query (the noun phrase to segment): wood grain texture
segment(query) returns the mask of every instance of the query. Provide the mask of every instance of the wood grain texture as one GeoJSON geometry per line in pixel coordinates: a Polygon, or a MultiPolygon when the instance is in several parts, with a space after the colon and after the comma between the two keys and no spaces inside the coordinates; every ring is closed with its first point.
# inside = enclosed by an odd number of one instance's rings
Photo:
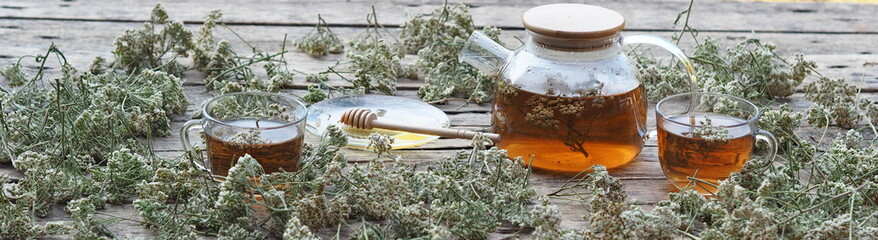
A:
{"type": "MultiPolygon", "coordinates": [[[[878,62],[878,18],[875,14],[878,5],[818,3],[780,3],[716,1],[697,1],[690,21],[701,31],[701,36],[710,36],[729,46],[754,34],[763,40],[776,43],[780,54],[788,58],[799,52],[820,65],[819,71],[828,77],[845,78],[862,86],[867,99],[878,101],[878,66],[865,66],[869,62],[878,62]]],[[[154,3],[150,1],[78,0],[65,1],[0,1],[0,65],[6,65],[18,60],[19,56],[41,54],[53,42],[59,46],[74,66],[85,69],[95,56],[112,57],[113,40],[127,29],[139,27],[142,21],[147,20],[154,3]]],[[[195,29],[211,9],[222,9],[229,27],[244,36],[250,44],[267,51],[278,51],[285,33],[292,40],[311,32],[317,13],[321,13],[341,38],[347,40],[362,32],[366,13],[374,4],[380,21],[389,26],[392,32],[414,14],[428,13],[442,5],[442,0],[348,1],[285,1],[275,0],[213,1],[179,0],[163,3],[173,19],[189,22],[189,27],[195,29]]],[[[674,18],[689,5],[687,0],[622,0],[595,0],[588,2],[620,11],[629,20],[625,34],[655,34],[666,37],[672,36],[674,18]]],[[[622,181],[631,199],[645,208],[667,198],[666,194],[674,189],[661,172],[654,143],[648,143],[642,153],[630,163],[610,172],[622,181]]],[[[518,16],[530,7],[563,0],[510,1],[469,1],[476,25],[494,25],[506,28],[502,39],[511,48],[520,45],[515,38],[524,36],[518,16]]],[[[161,157],[178,157],[184,147],[179,143],[177,130],[199,107],[201,102],[218,94],[204,91],[199,73],[187,74],[185,91],[190,103],[186,114],[172,116],[172,136],[155,139],[154,146],[161,157]]],[[[440,139],[410,149],[393,151],[410,163],[424,167],[436,163],[442,157],[470,147],[470,141],[457,139],[440,139]]],[[[490,104],[470,104],[462,106],[463,102],[454,100],[449,103],[435,106],[447,113],[452,120],[452,127],[486,131],[490,124],[490,104]]],[[[107,227],[119,236],[150,237],[154,234],[139,223],[140,218],[131,205],[111,205],[100,211],[105,217],[123,219],[107,227]]],[[[306,72],[318,72],[345,59],[342,54],[313,58],[294,50],[286,55],[291,67],[306,72]]],[[[567,181],[570,176],[537,171],[530,181],[540,194],[550,193],[567,181]]],[[[555,201],[563,215],[564,226],[582,228],[587,226],[582,217],[588,210],[574,202],[555,201]]],[[[847,130],[836,128],[813,128],[804,123],[796,134],[814,142],[824,134],[833,135],[847,130]]],[[[417,90],[424,81],[400,79],[398,96],[417,99],[417,90]]],[[[375,157],[371,152],[349,149],[344,152],[351,163],[364,163],[375,157]]],[[[800,93],[777,102],[790,104],[796,110],[805,110],[810,104],[800,93]]],[[[55,206],[48,218],[38,218],[37,222],[58,221],[71,221],[61,206],[55,206]]],[[[242,53],[250,50],[229,31],[219,30],[218,37],[227,39],[242,53]]],[[[301,74],[287,92],[300,96],[310,83],[305,83],[301,74]]],[[[515,229],[505,225],[490,239],[500,239],[515,235],[515,229]]],[[[0,171],[16,179],[22,176],[10,164],[0,164],[0,171]]],[[[350,85],[337,77],[331,77],[330,84],[340,86],[350,85]]],[[[335,235],[335,229],[323,229],[319,235],[326,238],[335,235]]],[[[691,51],[692,41],[684,40],[680,46],[691,51]]],[[[306,143],[316,143],[318,138],[307,134],[306,143]]],[[[651,103],[648,125],[654,125],[651,103]]],[[[28,58],[23,65],[33,67],[33,62],[28,58]]],[[[57,69],[50,69],[49,76],[57,75],[57,69]]],[[[415,56],[407,56],[405,63],[410,63],[415,56]]],[[[352,219],[351,226],[358,226],[358,220],[352,219]]],[[[867,138],[876,138],[872,133],[866,133],[867,138]]],[[[342,238],[350,235],[346,228],[342,238]]]]}
{"type": "MultiPolygon", "coordinates": [[[[86,69],[97,55],[111,60],[115,38],[121,35],[127,29],[140,27],[140,23],[50,21],[0,20],[0,38],[5,40],[4,47],[0,49],[0,65],[7,65],[18,60],[20,56],[41,54],[54,42],[66,55],[71,64],[81,69],[86,69]]],[[[765,41],[777,44],[779,54],[787,58],[791,58],[798,53],[804,54],[806,59],[814,61],[818,64],[818,71],[828,77],[849,79],[860,82],[864,92],[878,91],[878,66],[864,66],[869,62],[878,62],[878,36],[869,38],[856,34],[824,35],[811,34],[765,33],[755,35],[765,41]]],[[[230,26],[231,29],[245,37],[246,42],[264,51],[280,51],[285,34],[292,41],[308,34],[314,28],[310,27],[245,26],[230,26]]],[[[337,54],[314,58],[296,50],[288,43],[289,54],[285,55],[290,67],[308,73],[324,72],[327,68],[341,62],[339,69],[346,69],[344,54],[337,54]]],[[[732,47],[739,42],[754,35],[749,33],[701,33],[705,35],[717,39],[728,47],[732,47]]],[[[222,29],[217,31],[217,38],[229,40],[240,54],[245,54],[251,51],[244,42],[228,30],[222,29]]],[[[515,39],[524,37],[524,31],[506,31],[503,35],[504,44],[516,49],[521,44],[515,39]]],[[[333,29],[343,40],[352,39],[362,32],[361,28],[339,27],[333,29]]],[[[398,89],[415,90],[424,85],[422,80],[399,79],[398,89]]],[[[312,84],[304,82],[304,76],[300,75],[290,88],[303,89],[312,84]]],[[[630,31],[626,35],[643,34],[657,34],[664,37],[670,37],[672,33],[630,31]]],[[[339,86],[351,86],[336,76],[331,76],[329,84],[339,86]]],[[[693,41],[687,39],[681,42],[681,47],[688,52],[692,51],[693,41]]],[[[197,74],[188,79],[188,84],[200,84],[201,77],[197,74]]],[[[404,58],[404,64],[411,64],[416,57],[411,55],[404,58]]],[[[30,58],[22,63],[30,67],[38,66],[30,58]]],[[[188,25],[192,30],[198,29],[199,25],[188,25]]],[[[661,55],[661,49],[654,52],[661,55]]]]}
{"type": "MultiPolygon", "coordinates": [[[[698,23],[692,26],[705,31],[731,31],[852,33],[875,33],[878,28],[878,17],[874,13],[878,9],[878,5],[807,2],[788,3],[717,1],[697,1],[693,8],[691,22],[698,23]]],[[[398,25],[404,23],[412,15],[429,13],[443,4],[442,0],[400,0],[388,2],[370,1],[306,1],[254,0],[238,1],[232,0],[212,1],[182,0],[162,3],[170,14],[180,20],[193,22],[202,21],[209,10],[218,9],[225,11],[225,20],[236,24],[285,25],[289,26],[315,24],[318,12],[331,24],[362,26],[366,15],[373,5],[379,14],[379,21],[388,25],[398,25]]],[[[0,17],[5,18],[82,20],[93,21],[143,21],[149,19],[147,14],[155,4],[151,1],[84,0],[65,2],[45,0],[5,2],[0,5],[0,17]]],[[[588,3],[617,10],[627,18],[627,29],[664,30],[672,29],[674,19],[689,6],[689,0],[664,0],[660,1],[642,0],[595,0],[588,3]]],[[[568,1],[561,0],[513,1],[492,0],[488,1],[460,1],[472,7],[471,11],[476,25],[490,25],[508,28],[522,28],[519,17],[525,10],[538,5],[568,1]]]]}

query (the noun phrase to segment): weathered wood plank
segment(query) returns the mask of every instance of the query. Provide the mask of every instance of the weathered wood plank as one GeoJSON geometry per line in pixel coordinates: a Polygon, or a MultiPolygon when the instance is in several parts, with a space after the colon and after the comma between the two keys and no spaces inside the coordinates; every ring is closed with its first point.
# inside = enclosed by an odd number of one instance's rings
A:
{"type": "MultiPolygon", "coordinates": [[[[113,221],[106,225],[107,229],[114,234],[116,238],[125,238],[125,236],[150,238],[155,237],[155,233],[141,224],[142,219],[136,209],[130,204],[106,204],[105,208],[98,211],[97,218],[113,221]]],[[[54,205],[51,209],[47,217],[35,217],[36,222],[42,224],[53,221],[70,222],[74,221],[64,209],[65,205],[54,205]]],[[[69,239],[70,236],[56,236],[48,239],[69,239]]]]}
{"type": "MultiPolygon", "coordinates": [[[[5,40],[5,46],[44,48],[53,42],[60,45],[62,49],[107,52],[112,49],[113,40],[124,33],[126,29],[141,28],[141,22],[91,22],[0,19],[0,34],[5,40]]],[[[750,37],[757,37],[768,42],[780,43],[777,51],[783,55],[792,55],[796,53],[802,53],[807,55],[818,54],[878,54],[874,47],[878,43],[878,39],[866,34],[828,34],[782,33],[720,32],[700,32],[698,37],[712,37],[729,46],[750,37]]],[[[309,26],[247,26],[232,25],[228,27],[243,36],[245,40],[260,49],[276,51],[280,48],[284,35],[288,34],[291,41],[308,34],[314,28],[309,26]]],[[[347,42],[363,32],[363,28],[337,26],[330,29],[343,40],[347,42]]],[[[518,47],[521,43],[515,38],[524,39],[524,30],[506,30],[501,37],[508,47],[518,47]]],[[[215,31],[219,38],[227,39],[243,53],[250,52],[239,39],[226,29],[219,28],[215,31]]],[[[672,36],[672,32],[662,32],[627,30],[622,33],[627,35],[642,34],[652,34],[668,38],[672,36]]],[[[312,59],[319,62],[335,61],[338,54],[325,57],[312,59]]],[[[692,47],[692,42],[687,35],[681,43],[682,48],[692,47]]],[[[395,35],[399,34],[399,28],[388,27],[389,31],[395,35]]],[[[186,24],[191,29],[198,29],[201,24],[186,24]]]]}
{"type": "MultiPolygon", "coordinates": [[[[790,56],[799,51],[820,64],[823,75],[860,81],[866,91],[878,91],[878,67],[862,66],[867,62],[878,62],[874,48],[878,43],[876,5],[816,3],[753,3],[698,1],[693,12],[694,27],[701,29],[703,35],[713,36],[725,43],[734,43],[749,35],[748,30],[758,30],[762,39],[779,43],[781,55],[790,56]],[[800,34],[809,32],[823,32],[819,34],[800,34]]],[[[43,53],[51,42],[57,42],[72,63],[81,69],[86,68],[94,56],[110,57],[114,39],[126,29],[139,27],[140,21],[146,20],[153,3],[133,1],[121,3],[109,0],[39,1],[5,1],[0,4],[0,38],[5,46],[0,49],[0,65],[6,65],[22,55],[43,53]]],[[[196,22],[202,20],[209,10],[217,8],[225,10],[227,21],[247,26],[231,26],[256,46],[273,52],[278,49],[285,32],[293,39],[308,33],[316,18],[315,13],[321,12],[330,23],[340,25],[332,29],[344,39],[350,39],[360,32],[370,1],[339,2],[335,1],[283,2],[267,0],[229,1],[201,1],[183,0],[165,4],[173,18],[196,22]]],[[[666,193],[675,190],[664,178],[657,160],[655,144],[649,144],[633,162],[611,172],[625,184],[625,190],[645,207],[667,198],[666,193]]],[[[625,34],[655,33],[667,37],[674,17],[688,5],[686,0],[660,1],[633,0],[623,1],[597,0],[592,3],[619,10],[628,17],[629,29],[648,30],[643,32],[630,31],[625,34]]],[[[518,15],[529,7],[557,0],[538,0],[534,2],[490,0],[472,4],[475,21],[480,25],[495,25],[519,29],[518,15]]],[[[469,140],[440,139],[412,149],[393,151],[411,163],[428,165],[461,149],[469,148],[469,140]]],[[[400,0],[393,3],[375,3],[380,19],[384,24],[397,25],[408,19],[407,14],[429,12],[442,4],[441,0],[400,0]]],[[[436,106],[451,115],[453,127],[484,130],[489,124],[489,104],[471,104],[459,109],[460,100],[436,106]]],[[[109,225],[109,229],[120,236],[150,237],[154,234],[135,221],[141,219],[131,205],[108,205],[103,214],[132,219],[109,225]]],[[[345,58],[340,54],[314,59],[296,51],[286,55],[292,67],[307,72],[317,72],[345,58]]],[[[192,103],[186,115],[173,116],[173,129],[177,129],[202,102],[216,93],[204,93],[196,77],[185,90],[192,103]]],[[[540,195],[552,192],[563,184],[570,176],[536,171],[531,182],[540,195]]],[[[580,217],[588,212],[575,202],[555,201],[563,214],[564,226],[582,228],[586,222],[580,217]]],[[[173,136],[156,139],[155,145],[161,156],[178,157],[182,148],[176,131],[173,136]]],[[[415,90],[424,83],[417,80],[401,80],[399,96],[417,98],[415,90]]],[[[375,157],[369,152],[351,149],[345,151],[352,163],[364,162],[375,157]]],[[[61,206],[56,206],[48,218],[38,218],[37,222],[56,221],[71,221],[61,206]]],[[[797,110],[805,110],[810,103],[802,99],[801,93],[785,101],[797,110]]],[[[221,31],[220,36],[232,41],[240,53],[249,51],[230,32],[221,31]]],[[[806,126],[798,131],[800,136],[819,137],[824,130],[806,126]]],[[[522,36],[524,31],[514,30],[504,34],[504,42],[517,47],[515,36],[522,36]]],[[[21,175],[8,164],[0,165],[0,171],[17,178],[21,175]]],[[[299,77],[290,92],[299,95],[306,85],[299,77]]],[[[511,236],[509,226],[500,229],[501,234],[491,234],[491,240],[511,236]]],[[[319,236],[326,238],[335,235],[335,229],[324,229],[319,236]]],[[[347,85],[338,78],[332,78],[331,85],[347,85]]],[[[863,94],[871,100],[878,100],[878,94],[863,94]]],[[[306,141],[314,144],[317,138],[309,135],[306,141]]],[[[830,127],[829,134],[845,131],[830,127]]],[[[654,125],[653,114],[649,114],[650,126],[654,125]]],[[[350,220],[355,227],[358,220],[350,220]]],[[[684,41],[683,47],[692,45],[684,41]]]]}
{"type": "MultiPolygon", "coordinates": [[[[0,20],[0,38],[8,41],[0,51],[0,65],[6,65],[18,61],[19,56],[41,54],[54,42],[66,55],[71,64],[81,69],[87,68],[95,57],[112,58],[113,41],[127,29],[140,27],[138,23],[105,23],[83,22],[45,21],[0,20]]],[[[867,92],[878,91],[878,66],[863,66],[869,62],[878,62],[878,53],[873,48],[878,45],[878,37],[868,38],[856,34],[834,35],[804,34],[784,34],[773,33],[756,35],[766,41],[779,43],[779,53],[789,57],[801,51],[807,58],[818,63],[818,69],[824,76],[863,81],[862,88],[867,92]]],[[[302,27],[232,26],[233,30],[246,37],[248,42],[265,51],[277,51],[281,48],[284,34],[288,34],[289,39],[296,39],[307,34],[313,28],[302,27]]],[[[285,56],[292,68],[309,73],[321,72],[338,62],[342,63],[341,69],[345,69],[346,58],[340,54],[314,58],[293,49],[288,45],[293,50],[285,56]]],[[[751,35],[747,33],[701,33],[715,38],[730,46],[751,35]]],[[[251,51],[246,45],[229,31],[219,30],[217,36],[232,42],[238,52],[244,54],[251,51]]],[[[503,38],[507,45],[514,47],[521,45],[515,38],[523,37],[524,31],[507,31],[503,38]]],[[[363,30],[355,28],[334,28],[342,39],[352,39],[363,30]]],[[[398,85],[399,89],[416,89],[423,85],[423,80],[400,79],[398,85]]],[[[300,75],[290,87],[302,89],[311,84],[303,81],[304,77],[300,75]]],[[[330,84],[340,86],[351,86],[336,76],[331,76],[330,84]]],[[[686,39],[680,44],[690,52],[693,41],[686,39]]],[[[405,64],[410,64],[416,57],[408,56],[405,60],[405,64]]],[[[29,58],[24,64],[31,67],[37,67],[29,58]]],[[[201,79],[189,79],[191,84],[199,84],[201,79]]],[[[652,34],[649,32],[629,32],[625,34],[652,34]]],[[[671,33],[657,33],[668,38],[671,33]]],[[[194,29],[199,26],[189,26],[194,29]]]]}
{"type": "MultiPolygon", "coordinates": [[[[690,21],[694,27],[702,30],[723,31],[840,32],[874,33],[878,27],[877,5],[810,2],[780,3],[772,2],[699,1],[694,5],[690,21]]],[[[364,25],[366,16],[374,5],[382,23],[390,25],[402,24],[414,14],[428,13],[444,4],[442,0],[419,1],[415,0],[388,2],[366,1],[303,1],[297,2],[262,0],[236,1],[202,1],[188,0],[163,3],[171,15],[185,21],[202,21],[209,10],[223,9],[226,21],[242,24],[287,25],[307,25],[316,23],[316,14],[321,13],[330,24],[355,25],[364,25]]],[[[148,14],[155,3],[148,1],[124,1],[102,0],[59,2],[43,0],[3,2],[0,12],[0,18],[25,18],[100,21],[143,21],[149,18],[148,14]]],[[[689,0],[648,1],[644,0],[623,1],[597,0],[589,3],[617,10],[627,17],[627,28],[632,29],[664,30],[673,29],[673,21],[679,13],[687,9],[689,5],[689,0]]],[[[527,8],[544,4],[570,1],[557,0],[517,1],[512,2],[493,0],[476,2],[464,1],[471,6],[474,22],[479,25],[492,25],[510,28],[521,28],[520,17],[527,8]]]]}

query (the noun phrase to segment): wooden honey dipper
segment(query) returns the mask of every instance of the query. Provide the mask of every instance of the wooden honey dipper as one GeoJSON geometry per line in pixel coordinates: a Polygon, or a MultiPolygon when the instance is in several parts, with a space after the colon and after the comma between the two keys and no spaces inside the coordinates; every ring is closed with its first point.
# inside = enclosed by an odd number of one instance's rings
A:
{"type": "MultiPolygon", "coordinates": [[[[367,129],[378,128],[402,131],[414,133],[433,135],[450,138],[471,139],[480,132],[445,128],[437,128],[398,124],[379,120],[377,114],[376,114],[364,109],[353,108],[344,112],[339,121],[354,128],[367,129]]],[[[481,133],[493,142],[497,142],[500,138],[499,134],[487,133],[481,133]]]]}

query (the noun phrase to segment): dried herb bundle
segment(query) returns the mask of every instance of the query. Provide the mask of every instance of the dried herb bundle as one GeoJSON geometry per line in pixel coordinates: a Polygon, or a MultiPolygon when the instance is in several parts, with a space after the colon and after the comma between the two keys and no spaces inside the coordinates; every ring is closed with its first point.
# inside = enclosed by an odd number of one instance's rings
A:
{"type": "MultiPolygon", "coordinates": [[[[179,160],[158,168],[153,179],[138,185],[139,198],[134,203],[148,224],[168,238],[188,238],[194,228],[216,233],[221,238],[242,239],[261,238],[260,228],[264,227],[274,234],[283,234],[284,238],[313,237],[311,231],[337,225],[353,218],[384,220],[376,232],[355,234],[381,234],[388,238],[413,238],[424,237],[482,239],[499,226],[500,221],[508,221],[521,226],[529,226],[532,222],[527,204],[535,193],[527,181],[528,170],[506,157],[503,151],[495,149],[485,149],[483,143],[475,146],[472,151],[463,151],[421,171],[397,158],[390,157],[385,154],[364,165],[348,164],[339,148],[346,144],[346,138],[338,128],[330,128],[319,145],[313,147],[307,146],[300,171],[264,174],[258,163],[248,156],[242,157],[230,171],[224,181],[217,183],[210,176],[194,167],[189,159],[179,160]],[[269,213],[267,217],[257,217],[255,208],[266,209],[269,213]],[[175,208],[163,204],[169,201],[176,202],[175,208]]],[[[386,145],[389,137],[373,137],[373,145],[386,145]]]]}
{"type": "MultiPolygon", "coordinates": [[[[806,114],[771,104],[773,98],[789,96],[816,67],[799,55],[792,64],[775,55],[774,46],[752,39],[724,51],[715,40],[701,40],[692,58],[698,65],[701,89],[738,95],[765,105],[760,127],[777,134],[784,152],[780,163],[758,157],[718,186],[717,198],[706,198],[692,191],[673,193],[649,212],[629,202],[620,182],[598,165],[553,193],[538,197],[528,180],[529,172],[518,159],[510,160],[502,150],[486,148],[486,139],[477,136],[472,150],[463,150],[429,166],[412,165],[388,152],[388,136],[370,135],[378,155],[366,164],[348,163],[340,147],[347,143],[341,131],[332,128],[317,146],[307,146],[300,171],[266,174],[252,157],[240,158],[225,179],[219,180],[199,167],[200,151],[196,149],[175,160],[159,158],[137,136],[169,135],[169,115],[181,114],[187,105],[178,76],[183,70],[194,69],[208,73],[207,87],[221,91],[277,91],[294,76],[283,59],[284,49],[275,54],[253,50],[253,57],[238,57],[229,42],[215,39],[213,32],[222,15],[213,11],[195,37],[179,23],[169,23],[166,12],[158,5],[144,29],[127,31],[118,41],[112,62],[97,58],[89,72],[77,73],[55,46],[35,59],[42,65],[32,78],[19,62],[0,71],[14,89],[0,90],[0,161],[10,161],[26,176],[15,183],[0,173],[4,190],[0,195],[0,238],[25,238],[64,234],[83,239],[116,237],[102,225],[120,219],[97,212],[107,203],[132,201],[142,218],[141,223],[153,229],[159,239],[193,239],[205,234],[225,239],[259,239],[271,235],[291,239],[316,239],[315,230],[352,225],[353,239],[380,238],[484,239],[502,223],[510,223],[540,239],[664,239],[682,236],[707,239],[749,238],[834,239],[847,238],[878,239],[878,164],[875,144],[852,131],[833,138],[826,149],[817,150],[822,140],[802,139],[795,134],[803,117],[818,126],[854,127],[878,119],[878,107],[858,97],[858,88],[844,81],[821,78],[803,88],[806,98],[816,103],[806,114]],[[560,212],[548,199],[579,201],[589,208],[587,229],[562,228],[560,212]],[[73,223],[36,224],[32,216],[44,216],[54,203],[66,203],[73,223]],[[54,81],[43,79],[49,59],[60,59],[61,77],[54,81]],[[262,64],[269,79],[257,77],[252,68],[262,64]],[[193,67],[180,65],[175,58],[192,56],[193,67]]],[[[321,85],[309,88],[308,101],[318,101],[334,91],[346,93],[376,90],[392,94],[397,77],[413,72],[399,63],[405,51],[418,53],[417,67],[429,82],[420,92],[426,101],[443,101],[462,93],[469,101],[488,101],[494,82],[455,60],[461,43],[474,29],[465,6],[445,6],[430,17],[418,16],[403,25],[401,45],[386,42],[373,13],[367,18],[372,28],[352,42],[348,54],[355,77],[353,90],[326,85],[329,73],[343,76],[333,68],[305,77],[321,85]]],[[[682,72],[642,53],[638,58],[646,87],[653,99],[687,89],[682,72]]]]}
{"type": "MultiPolygon", "coordinates": [[[[446,4],[441,8],[435,10],[428,18],[424,16],[417,16],[403,24],[400,36],[406,49],[410,53],[417,53],[418,57],[415,63],[417,72],[424,74],[426,85],[420,88],[419,94],[425,102],[443,102],[453,97],[461,95],[467,100],[480,103],[492,100],[495,85],[494,79],[481,73],[476,69],[458,61],[458,55],[470,35],[475,29],[471,16],[468,11],[469,8],[461,4],[453,5],[446,4]]],[[[500,28],[486,27],[481,31],[499,43],[500,28]]]]}
{"type": "Polygon", "coordinates": [[[23,82],[22,86],[14,92],[0,93],[1,103],[4,110],[0,124],[3,128],[2,137],[5,153],[0,159],[7,161],[26,151],[49,152],[66,155],[76,156],[82,154],[101,161],[104,153],[108,153],[115,149],[128,138],[135,136],[166,136],[170,134],[170,121],[167,117],[172,114],[182,114],[188,104],[182,90],[182,80],[168,73],[146,69],[130,75],[106,73],[96,75],[88,72],[80,74],[64,60],[63,55],[53,44],[45,55],[36,57],[41,66],[36,75],[29,80],[18,63],[6,68],[6,72],[23,73],[19,75],[3,75],[12,82],[23,82]],[[49,56],[60,56],[61,62],[62,76],[51,83],[43,79],[45,65],[53,58],[49,56]]]}
{"type": "Polygon", "coordinates": [[[191,32],[180,22],[169,22],[167,13],[161,5],[157,5],[152,11],[150,22],[145,22],[141,30],[129,29],[115,41],[116,48],[113,52],[115,59],[109,67],[113,69],[121,69],[128,73],[135,73],[142,70],[159,70],[170,73],[179,77],[186,68],[176,61],[176,57],[187,57],[189,52],[193,45],[191,32]]]}
{"type": "Polygon", "coordinates": [[[3,161],[11,161],[25,177],[11,184],[7,176],[3,178],[4,189],[0,209],[13,212],[1,223],[7,231],[0,238],[38,237],[50,234],[72,233],[74,237],[88,239],[111,235],[102,225],[105,221],[94,218],[95,209],[103,206],[105,202],[119,203],[134,196],[134,185],[153,176],[149,163],[157,160],[147,146],[137,141],[136,136],[167,136],[170,132],[169,114],[182,114],[188,104],[182,90],[182,80],[169,73],[145,69],[127,74],[121,72],[96,74],[89,72],[80,74],[67,63],[62,53],[53,44],[45,54],[35,57],[40,66],[34,78],[28,78],[19,64],[12,65],[3,72],[17,73],[3,75],[13,83],[23,85],[13,91],[4,91],[0,97],[0,126],[0,141],[3,161]],[[68,203],[67,209],[72,215],[74,226],[61,226],[53,223],[44,226],[34,225],[32,215],[45,216],[54,203],[68,203]],[[51,82],[44,79],[47,62],[58,58],[62,71],[61,77],[51,82]]]}
{"type": "Polygon", "coordinates": [[[820,77],[815,81],[808,84],[804,87],[806,99],[815,103],[808,110],[808,122],[817,126],[826,126],[833,123],[841,127],[852,128],[864,119],[868,119],[870,124],[875,125],[878,121],[878,105],[874,104],[870,101],[859,97],[859,88],[847,82],[843,79],[832,79],[824,77],[820,77]]]}
{"type": "Polygon", "coordinates": [[[343,52],[344,46],[339,38],[326,26],[327,24],[323,18],[318,13],[318,21],[314,30],[304,37],[295,42],[295,46],[300,50],[312,56],[322,56],[330,53],[337,54],[343,52]]]}
{"type": "Polygon", "coordinates": [[[365,31],[349,42],[350,48],[346,55],[350,60],[351,64],[350,68],[354,70],[355,80],[345,79],[353,84],[353,88],[361,88],[368,92],[373,90],[377,90],[385,94],[392,95],[396,90],[397,77],[405,76],[406,69],[399,63],[405,54],[398,42],[394,43],[390,43],[383,37],[382,31],[391,34],[377,21],[377,14],[373,8],[371,13],[367,15],[368,26],[365,31]]]}
{"type": "MultiPolygon", "coordinates": [[[[816,66],[814,62],[804,60],[801,55],[797,56],[793,64],[777,55],[773,44],[762,43],[759,39],[750,38],[724,50],[715,39],[708,38],[702,40],[695,48],[694,54],[689,57],[696,70],[698,90],[706,92],[716,92],[734,95],[751,100],[758,100],[788,97],[793,94],[795,90],[812,71],[816,66]]],[[[648,53],[634,55],[640,70],[641,79],[645,85],[649,99],[657,100],[670,95],[688,91],[689,79],[685,72],[679,66],[663,64],[648,53]]]]}
{"type": "Polygon", "coordinates": [[[621,181],[610,176],[605,168],[599,165],[595,165],[590,173],[582,173],[564,185],[557,191],[541,197],[532,213],[534,217],[536,229],[534,236],[538,239],[670,239],[676,235],[676,230],[682,226],[681,217],[673,211],[673,206],[658,206],[649,214],[626,200],[626,194],[622,189],[621,181]],[[560,214],[555,206],[550,203],[548,198],[570,199],[583,202],[591,209],[590,214],[583,218],[589,220],[591,228],[582,230],[565,228],[560,226],[560,214]]]}
{"type": "MultiPolygon", "coordinates": [[[[253,55],[243,56],[237,54],[230,43],[225,40],[217,40],[213,33],[222,16],[221,12],[214,10],[209,15],[199,32],[192,49],[193,55],[194,69],[199,70],[209,75],[205,80],[205,87],[209,90],[217,90],[222,93],[253,91],[278,92],[282,86],[292,83],[294,74],[287,66],[284,56],[286,52],[286,38],[284,38],[281,50],[275,53],[264,52],[254,47],[242,39],[251,49],[253,55]],[[261,63],[267,77],[258,76],[252,68],[261,63]]],[[[238,36],[235,32],[227,28],[231,32],[238,36]]]]}

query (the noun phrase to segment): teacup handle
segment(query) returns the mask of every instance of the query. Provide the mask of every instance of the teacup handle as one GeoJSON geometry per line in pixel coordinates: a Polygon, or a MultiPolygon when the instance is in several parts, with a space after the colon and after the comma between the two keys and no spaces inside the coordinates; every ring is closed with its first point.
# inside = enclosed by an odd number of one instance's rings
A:
{"type": "Polygon", "coordinates": [[[773,134],[767,131],[759,129],[758,128],[755,137],[757,141],[766,141],[769,146],[769,163],[773,162],[775,160],[778,150],[778,145],[777,140],[773,134]]]}
{"type": "Polygon", "coordinates": [[[650,35],[634,35],[632,36],[626,36],[622,38],[621,42],[623,45],[634,44],[648,44],[657,46],[664,49],[673,55],[682,63],[689,78],[690,92],[696,92],[696,79],[695,71],[689,59],[681,49],[675,44],[661,37],[650,35]]]}
{"type": "MultiPolygon", "coordinates": [[[[180,131],[180,139],[183,146],[183,151],[190,151],[192,147],[190,139],[190,132],[193,130],[203,130],[202,120],[188,120],[182,127],[180,131]]],[[[196,160],[192,162],[198,167],[205,171],[210,172],[210,164],[207,160],[202,158],[201,161],[196,160]]]]}

